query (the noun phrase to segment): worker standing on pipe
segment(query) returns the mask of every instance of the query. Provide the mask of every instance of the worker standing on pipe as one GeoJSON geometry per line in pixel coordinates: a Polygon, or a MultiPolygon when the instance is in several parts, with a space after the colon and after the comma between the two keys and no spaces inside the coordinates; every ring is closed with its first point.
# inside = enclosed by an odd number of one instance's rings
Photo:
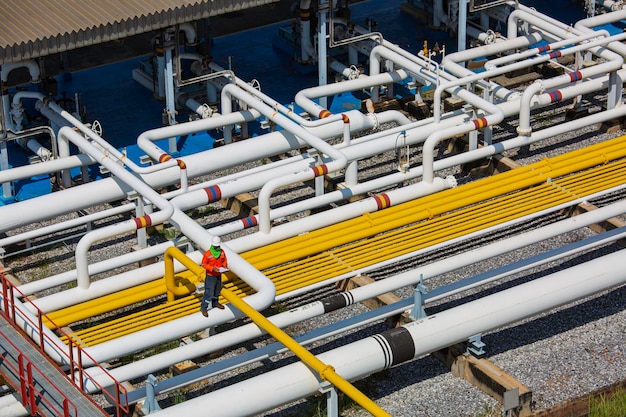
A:
{"type": "Polygon", "coordinates": [[[201,263],[206,271],[204,293],[201,305],[201,312],[203,316],[208,317],[208,309],[215,307],[219,309],[225,309],[218,299],[222,288],[221,273],[228,271],[228,264],[225,252],[221,248],[221,240],[219,236],[215,236],[210,247],[204,254],[201,263]]]}

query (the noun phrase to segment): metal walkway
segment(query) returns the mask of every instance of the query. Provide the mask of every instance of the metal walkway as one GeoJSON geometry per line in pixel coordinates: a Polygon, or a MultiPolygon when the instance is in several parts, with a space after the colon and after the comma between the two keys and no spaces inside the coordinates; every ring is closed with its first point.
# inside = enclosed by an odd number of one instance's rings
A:
{"type": "Polygon", "coordinates": [[[0,370],[12,387],[16,390],[15,394],[33,414],[54,417],[66,416],[79,417],[100,417],[108,415],[85,394],[69,381],[65,374],[47,358],[26,338],[20,333],[0,313],[0,370]]]}
{"type": "MultiPolygon", "coordinates": [[[[540,161],[533,164],[398,205],[390,207],[244,253],[241,255],[274,282],[279,295],[429,246],[582,198],[622,184],[626,169],[626,135],[573,152],[540,161]]],[[[69,335],[82,346],[93,346],[151,326],[197,312],[199,308],[200,295],[193,295],[78,331],[69,335]]],[[[239,294],[248,295],[254,291],[243,281],[229,272],[225,287],[239,294]]],[[[105,307],[101,298],[68,309],[88,311],[94,306],[105,307]]],[[[50,314],[51,317],[63,317],[65,309],[50,314]]],[[[159,279],[161,287],[164,295],[165,287],[159,279]]]]}

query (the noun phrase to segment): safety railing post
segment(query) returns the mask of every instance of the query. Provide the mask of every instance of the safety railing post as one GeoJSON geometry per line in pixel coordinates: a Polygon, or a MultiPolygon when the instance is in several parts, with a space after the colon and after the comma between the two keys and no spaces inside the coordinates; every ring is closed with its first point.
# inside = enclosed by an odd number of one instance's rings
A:
{"type": "Polygon", "coordinates": [[[69,406],[69,401],[66,397],[63,401],[63,404],[64,416],[69,416],[70,411],[69,406]]]}
{"type": "Polygon", "coordinates": [[[29,409],[30,409],[31,413],[35,413],[37,409],[37,405],[35,399],[35,389],[33,380],[32,369],[32,364],[30,360],[26,366],[26,372],[27,376],[26,379],[28,386],[28,393],[27,393],[30,405],[29,409]]]}
{"type": "Polygon", "coordinates": [[[44,344],[45,338],[43,328],[43,317],[40,310],[37,313],[38,323],[39,343],[40,350],[45,354],[44,344]]]}
{"type": "MultiPolygon", "coordinates": [[[[83,372],[82,361],[82,349],[78,347],[77,351],[77,355],[78,357],[76,363],[77,366],[80,379],[80,386],[81,390],[85,391],[84,382],[83,372]]],[[[71,343],[67,346],[69,346],[71,352],[73,352],[73,343],[71,343]]]]}
{"type": "Polygon", "coordinates": [[[3,300],[4,310],[7,315],[8,315],[9,308],[8,297],[8,287],[5,282],[6,277],[2,274],[0,274],[0,280],[2,283],[2,290],[3,300]]]}
{"type": "MultiPolygon", "coordinates": [[[[68,338],[68,354],[61,350],[57,351],[67,359],[70,371],[69,381],[77,388],[87,394],[85,390],[86,375],[89,377],[82,365],[82,355],[85,354],[93,361],[89,354],[83,351],[82,347],[71,338],[40,310],[34,305],[37,315],[37,323],[25,316],[24,318],[32,328],[38,327],[39,333],[39,350],[46,355],[45,348],[46,336],[43,323],[44,317],[63,335],[68,338]],[[75,382],[77,377],[81,383],[75,382]],[[73,352],[76,347],[76,354],[73,352]]],[[[0,280],[3,286],[2,293],[4,298],[3,303],[5,311],[0,314],[4,314],[16,327],[16,311],[20,307],[13,302],[13,295],[16,290],[26,302],[33,303],[22,294],[4,275],[0,273],[0,280]]],[[[18,358],[20,385],[24,407],[27,407],[30,402],[26,402],[30,397],[31,393],[35,392],[35,386],[31,383],[32,377],[32,372],[28,373],[29,367],[33,365],[28,358],[20,354],[18,358]],[[28,374],[30,380],[24,378],[28,374]]],[[[112,395],[108,395],[109,399],[115,401],[118,417],[128,414],[129,409],[127,392],[120,383],[107,372],[101,365],[97,364],[100,369],[112,379],[117,395],[114,399],[112,395]],[[126,400],[122,403],[122,393],[126,400]]],[[[35,365],[35,370],[46,380],[46,376],[35,365]]],[[[71,400],[67,399],[70,405],[75,408],[71,400]]],[[[103,393],[108,392],[103,389],[103,393]]]]}
{"type": "Polygon", "coordinates": [[[28,406],[27,396],[26,381],[24,375],[25,375],[24,358],[23,354],[20,353],[18,356],[18,366],[20,385],[20,389],[23,406],[28,406]]]}

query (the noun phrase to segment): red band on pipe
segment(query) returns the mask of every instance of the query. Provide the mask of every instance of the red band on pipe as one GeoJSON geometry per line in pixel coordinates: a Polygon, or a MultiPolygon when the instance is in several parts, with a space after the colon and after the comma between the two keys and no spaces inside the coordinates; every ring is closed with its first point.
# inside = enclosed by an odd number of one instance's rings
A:
{"type": "Polygon", "coordinates": [[[159,162],[162,163],[167,161],[173,158],[170,155],[166,154],[161,154],[159,158],[159,162]]]}
{"type": "Polygon", "coordinates": [[[556,102],[562,100],[562,93],[558,90],[556,90],[548,93],[552,102],[556,102]]]}
{"type": "Polygon", "coordinates": [[[315,166],[312,169],[314,173],[315,177],[321,176],[326,174],[328,173],[328,169],[326,164],[321,165],[315,166]]]}
{"type": "Polygon", "coordinates": [[[377,195],[373,197],[376,201],[378,210],[384,209],[390,206],[391,204],[390,200],[387,194],[383,193],[384,194],[377,195]]]}
{"type": "Polygon", "coordinates": [[[571,73],[569,75],[571,81],[578,81],[582,79],[582,72],[580,71],[576,71],[571,73]]]}
{"type": "Polygon", "coordinates": [[[473,122],[476,129],[480,129],[486,127],[488,124],[486,118],[481,118],[477,119],[474,119],[473,122]]]}
{"type": "Polygon", "coordinates": [[[144,228],[151,225],[151,219],[149,215],[145,215],[134,219],[135,224],[137,229],[144,228]]]}
{"type": "Polygon", "coordinates": [[[258,221],[256,217],[252,216],[244,218],[241,219],[241,220],[244,226],[244,228],[248,228],[256,226],[258,223],[258,221]]]}
{"type": "Polygon", "coordinates": [[[205,188],[204,189],[207,195],[209,203],[221,200],[222,196],[221,189],[216,185],[213,186],[205,188]]]}
{"type": "Polygon", "coordinates": [[[321,119],[331,116],[332,113],[330,111],[326,110],[321,110],[318,116],[321,119]]]}

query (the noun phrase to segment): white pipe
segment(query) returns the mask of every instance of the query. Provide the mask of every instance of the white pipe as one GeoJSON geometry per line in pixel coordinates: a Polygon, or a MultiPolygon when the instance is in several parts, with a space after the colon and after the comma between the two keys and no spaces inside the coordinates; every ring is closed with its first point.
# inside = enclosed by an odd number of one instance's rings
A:
{"type": "Polygon", "coordinates": [[[455,75],[460,77],[474,74],[474,72],[458,64],[460,62],[466,62],[484,56],[491,56],[496,55],[508,50],[514,50],[527,47],[530,45],[540,42],[543,38],[540,33],[537,32],[526,35],[508,39],[500,43],[485,45],[469,49],[459,52],[455,52],[448,54],[443,58],[442,65],[450,72],[455,75]]]}
{"type": "MultiPolygon", "coordinates": [[[[323,125],[342,120],[342,114],[328,115],[328,110],[324,107],[312,101],[313,98],[320,98],[350,91],[354,91],[374,85],[363,84],[355,84],[347,81],[342,83],[335,83],[306,89],[299,92],[294,101],[301,107],[313,116],[318,117],[323,113],[325,117],[314,120],[308,120],[293,112],[293,110],[287,107],[253,87],[239,78],[235,78],[235,84],[252,95],[259,98],[272,108],[279,111],[286,116],[292,119],[304,127],[311,128],[321,127],[323,125]],[[312,114],[310,109],[314,109],[312,114]]],[[[360,123],[352,130],[356,131],[371,127],[371,123],[367,119],[371,115],[365,115],[358,110],[351,110],[344,113],[352,120],[360,123]]],[[[412,121],[398,111],[390,110],[377,114],[377,117],[384,118],[395,121],[399,124],[408,124],[412,121]]],[[[226,103],[222,110],[225,114],[232,111],[230,104],[226,103]]],[[[409,75],[401,71],[397,73],[400,78],[396,81],[407,78],[409,75]]],[[[381,77],[381,83],[390,82],[387,78],[381,77]]],[[[396,79],[396,72],[390,74],[391,79],[396,79]]],[[[225,131],[225,141],[229,132],[225,131]]]]}
{"type": "MultiPolygon", "coordinates": [[[[421,275],[427,279],[482,261],[491,257],[501,255],[547,239],[591,225],[626,212],[626,202],[620,202],[571,218],[500,241],[488,244],[482,247],[422,266],[417,270],[405,272],[347,292],[346,296],[339,296],[340,302],[336,300],[332,303],[336,308],[370,299],[384,293],[418,283],[421,275]]],[[[112,370],[111,374],[118,380],[134,379],[147,373],[159,370],[180,361],[180,357],[197,357],[261,335],[262,331],[255,324],[249,324],[198,342],[152,356],[112,370]]],[[[272,321],[281,328],[328,312],[316,302],[272,317],[272,321]]],[[[454,243],[446,243],[417,251],[404,257],[415,256],[454,243]]],[[[103,384],[109,383],[108,379],[99,381],[102,377],[100,370],[90,372],[91,378],[103,384]]],[[[491,232],[493,228],[474,233],[471,237],[491,232]]],[[[506,227],[524,220],[520,219],[497,227],[506,227]]],[[[470,289],[477,284],[470,284],[455,291],[470,289]]],[[[352,275],[368,272],[366,270],[353,271],[352,275]]],[[[373,265],[368,269],[378,269],[381,265],[373,265]]],[[[611,240],[616,240],[620,236],[613,236],[611,240]]],[[[97,390],[97,387],[91,387],[90,390],[97,390]]],[[[557,207],[550,211],[561,209],[557,207]]],[[[530,217],[536,217],[541,214],[537,214],[530,217]]],[[[572,202],[567,205],[577,204],[572,202]]]]}
{"type": "MultiPolygon", "coordinates": [[[[164,272],[163,262],[158,262],[138,268],[92,282],[88,290],[84,290],[79,287],[75,287],[64,291],[42,296],[32,301],[38,308],[45,312],[54,311],[140,285],[158,279],[162,279],[164,272]]],[[[109,271],[117,267],[126,266],[150,255],[159,256],[158,252],[160,248],[162,255],[168,247],[174,246],[174,242],[168,241],[149,249],[125,254],[114,258],[89,265],[89,270],[91,274],[109,271]]],[[[73,270],[48,277],[40,283],[33,282],[22,285],[27,292],[33,293],[67,283],[77,279],[77,271],[73,270]]],[[[202,255],[198,251],[187,255],[199,263],[202,255]]],[[[181,266],[177,273],[185,269],[181,266]]]]}
{"type": "MultiPolygon", "coordinates": [[[[57,113],[72,125],[88,137],[98,144],[106,155],[112,155],[118,162],[126,165],[132,170],[137,173],[148,173],[153,172],[178,165],[179,160],[165,160],[163,163],[146,167],[139,166],[129,159],[121,152],[112,146],[104,139],[91,129],[85,125],[71,114],[59,106],[55,103],[48,103],[48,107],[57,113]]],[[[59,137],[59,153],[60,157],[67,157],[70,153],[68,144],[64,140],[65,138],[59,137]]],[[[44,110],[43,107],[40,111],[44,110]]]]}
{"type": "MultiPolygon", "coordinates": [[[[85,184],[52,194],[2,207],[3,214],[0,218],[0,231],[5,231],[28,223],[63,214],[70,211],[124,197],[126,192],[119,180],[113,177],[100,180],[96,183],[85,184]],[[47,208],[46,213],[36,208],[44,204],[47,208]]],[[[232,163],[243,163],[290,150],[304,145],[295,136],[283,131],[269,133],[256,138],[254,142],[256,152],[249,152],[249,142],[238,142],[183,158],[188,168],[189,176],[193,178],[211,171],[225,168],[232,163]],[[213,163],[208,167],[206,163],[208,157],[213,163]]],[[[366,137],[352,140],[353,146],[344,150],[350,160],[360,159],[370,155],[392,149],[394,145],[393,140],[399,130],[392,130],[393,133],[378,140],[364,143],[370,139],[366,137]]],[[[412,144],[422,141],[437,128],[427,124],[427,122],[417,122],[400,129],[407,129],[407,143],[412,144]]],[[[171,179],[179,176],[172,168],[142,178],[154,188],[160,188],[171,183],[171,179]]],[[[507,116],[518,112],[519,102],[499,103],[507,116]]],[[[579,89],[595,86],[598,90],[603,88],[600,80],[591,80],[575,87],[579,89]]],[[[451,118],[445,121],[447,125],[453,125],[463,121],[466,115],[451,118]]],[[[338,135],[339,131],[332,134],[338,135]]]]}
{"type": "MultiPolygon", "coordinates": [[[[98,362],[104,361],[153,346],[166,340],[176,339],[237,318],[241,317],[242,313],[227,305],[225,310],[213,309],[208,319],[203,317],[198,310],[196,314],[148,328],[86,349],[87,353],[98,362]]],[[[271,281],[234,252],[223,242],[221,247],[226,251],[229,261],[229,268],[240,277],[241,277],[257,292],[252,295],[245,297],[246,302],[259,311],[266,309],[275,299],[275,289],[271,281]]],[[[196,253],[196,262],[200,261],[201,254],[196,253]]],[[[210,244],[211,239],[207,239],[207,245],[210,244]]]]}
{"type": "Polygon", "coordinates": [[[87,255],[92,244],[102,239],[132,231],[154,224],[159,224],[164,222],[172,216],[174,208],[170,203],[150,187],[112,160],[72,129],[64,126],[59,132],[59,138],[65,138],[96,159],[104,166],[136,191],[147,198],[161,210],[154,214],[143,216],[137,219],[129,220],[110,226],[94,230],[86,234],[78,243],[75,249],[76,266],[78,274],[77,281],[80,288],[87,289],[90,284],[87,255]]]}
{"type": "MultiPolygon", "coordinates": [[[[524,8],[521,4],[520,7],[509,14],[507,21],[507,38],[512,39],[518,36],[518,21],[533,25],[534,28],[542,29],[544,39],[551,41],[554,41],[568,37],[568,35],[563,35],[563,31],[567,31],[568,27],[560,21],[553,19],[548,16],[538,12],[534,9],[524,8]]],[[[580,34],[570,31],[570,35],[575,35],[580,34]]]]}
{"type": "MultiPolygon", "coordinates": [[[[115,286],[106,286],[107,278],[95,282],[90,285],[89,291],[83,291],[76,287],[67,290],[60,293],[56,293],[46,296],[42,296],[37,299],[37,305],[42,311],[47,312],[58,310],[72,305],[135,286],[163,276],[163,266],[159,264],[153,274],[142,267],[141,272],[137,274],[141,281],[130,276],[134,271],[128,274],[126,279],[122,279],[122,275],[118,275],[114,278],[120,278],[115,286]],[[95,286],[101,289],[94,290],[95,286]]],[[[166,249],[176,244],[171,241],[167,241],[162,243],[114,257],[106,260],[89,264],[89,274],[94,275],[109,271],[151,258],[162,256],[166,249]]],[[[20,292],[27,296],[77,280],[77,271],[76,269],[19,285],[20,292]]]]}
{"type": "Polygon", "coordinates": [[[357,68],[353,65],[349,66],[349,67],[338,61],[332,58],[328,67],[336,72],[346,79],[350,80],[362,77],[367,77],[367,74],[361,74],[357,68]]]}
{"type": "MultiPolygon", "coordinates": [[[[562,125],[537,132],[531,138],[521,137],[511,139],[495,145],[490,145],[468,152],[433,163],[437,170],[448,168],[491,156],[504,151],[533,143],[563,132],[581,128],[591,123],[597,123],[621,117],[626,113],[626,106],[606,112],[602,112],[594,115],[568,122],[562,125]]],[[[602,88],[600,83],[588,82],[580,86],[573,86],[562,90],[564,98],[574,97],[578,94],[602,88]],[[582,90],[583,87],[589,87],[582,90]]],[[[289,228],[293,234],[284,229],[281,233],[280,238],[286,238],[299,233],[303,233],[315,227],[322,227],[311,224],[297,228],[296,223],[308,221],[305,219],[301,219],[296,222],[289,222],[289,228]]],[[[340,216],[337,208],[333,217],[337,220],[351,218],[368,210],[371,211],[377,208],[359,206],[359,210],[346,208],[346,213],[340,216]]],[[[319,203],[311,206],[315,207],[333,202],[333,194],[313,198],[319,203]]],[[[404,180],[420,176],[423,172],[422,167],[415,167],[405,174],[404,180]]],[[[283,215],[292,214],[288,206],[277,210],[272,219],[283,215]]],[[[352,195],[361,194],[368,190],[367,184],[362,187],[356,186],[352,195]]],[[[260,243],[265,241],[264,237],[257,235],[255,239],[260,243]]],[[[273,228],[272,236],[277,238],[278,228],[273,228]]],[[[382,184],[372,184],[373,189],[380,188],[382,184]]],[[[504,108],[517,104],[513,102],[503,105],[504,108]]],[[[399,174],[392,174],[394,182],[399,174]]],[[[349,153],[352,148],[346,151],[350,157],[355,157],[349,153]]],[[[313,203],[312,199],[303,204],[313,203]]],[[[424,134],[429,134],[437,130],[429,131],[424,134]]],[[[215,232],[223,230],[218,227],[215,232]]],[[[505,110],[506,115],[511,112],[505,110]]],[[[413,139],[410,143],[417,143],[413,139]]],[[[454,126],[453,122],[448,126],[454,126]]],[[[226,229],[230,232],[234,229],[226,229]]],[[[298,208],[303,209],[304,205],[298,208]]]]}
{"type": "Polygon", "coordinates": [[[606,9],[611,12],[622,10],[624,5],[622,0],[612,1],[614,0],[597,0],[600,6],[604,7],[606,9]]]}
{"type": "Polygon", "coordinates": [[[158,161],[169,154],[153,143],[154,141],[187,134],[191,132],[195,132],[215,129],[237,123],[256,120],[261,115],[255,109],[251,110],[224,114],[211,118],[198,120],[186,123],[182,123],[146,131],[139,135],[137,139],[137,143],[139,147],[154,160],[158,161]]]}
{"type": "Polygon", "coordinates": [[[182,95],[178,95],[178,101],[184,100],[182,104],[187,108],[191,110],[195,113],[199,115],[203,120],[209,118],[214,114],[212,109],[207,105],[198,101],[194,98],[190,98],[184,99],[182,95]]]}
{"type": "Polygon", "coordinates": [[[312,43],[310,31],[311,29],[310,19],[311,17],[310,0],[300,0],[300,13],[301,35],[301,57],[303,62],[308,62],[316,59],[316,52],[312,43]]]}
{"type": "Polygon", "coordinates": [[[197,43],[196,36],[196,32],[194,26],[190,23],[183,23],[178,25],[179,30],[184,32],[186,36],[186,39],[189,45],[193,45],[197,43]]]}
{"type": "Polygon", "coordinates": [[[295,97],[295,102],[306,111],[314,117],[320,117],[320,113],[329,111],[315,102],[314,103],[313,98],[329,96],[348,91],[355,91],[389,83],[399,82],[407,78],[408,74],[402,70],[391,72],[379,73],[365,77],[338,83],[329,84],[324,86],[318,86],[300,90],[295,97]]]}
{"type": "MultiPolygon", "coordinates": [[[[597,223],[626,212],[626,202],[620,202],[570,218],[496,242],[422,266],[415,270],[408,271],[347,292],[347,296],[338,296],[347,305],[354,304],[419,282],[421,278],[425,280],[466,267],[472,264],[519,249],[532,244],[597,223]]],[[[179,362],[181,357],[197,357],[239,343],[264,334],[255,324],[249,324],[195,343],[149,357],[115,369],[110,371],[116,380],[130,380],[179,362]]],[[[281,328],[318,316],[326,312],[321,302],[315,302],[305,306],[272,316],[271,321],[281,328]]],[[[437,249],[438,246],[416,251],[408,256],[413,256],[437,249]]],[[[473,287],[477,284],[471,284],[461,289],[465,290],[473,287]]],[[[98,374],[91,373],[92,378],[98,380],[98,374]]],[[[374,265],[369,269],[379,269],[381,265],[374,265]]],[[[618,240],[620,236],[612,236],[611,240],[618,240]]],[[[367,273],[360,270],[352,274],[367,273]]],[[[441,245],[449,245],[453,242],[446,242],[441,245]]],[[[486,233],[490,231],[482,230],[480,234],[486,233]]],[[[520,218],[515,224],[524,220],[520,218]]],[[[430,297],[428,301],[435,301],[430,297]]],[[[99,381],[102,384],[107,382],[99,381]]]]}
{"type": "MultiPolygon", "coordinates": [[[[433,110],[435,122],[439,122],[441,117],[441,97],[444,90],[450,91],[450,88],[472,82],[485,79],[511,71],[531,66],[543,62],[547,61],[553,58],[551,55],[538,56],[528,60],[509,64],[503,67],[498,68],[495,64],[505,62],[504,59],[509,60],[517,59],[516,55],[523,57],[535,55],[542,49],[549,50],[561,44],[571,44],[574,40],[568,41],[558,42],[545,48],[535,48],[525,53],[513,54],[502,58],[502,60],[494,60],[485,64],[485,72],[477,73],[470,72],[458,79],[448,81],[441,84],[435,89],[433,101],[433,110]]],[[[587,45],[570,48],[559,53],[563,55],[574,53],[606,42],[606,40],[587,45]]],[[[597,32],[596,36],[608,36],[608,31],[597,32]]],[[[584,39],[590,36],[590,35],[580,37],[584,39]]]]}
{"type": "Polygon", "coordinates": [[[461,51],[466,49],[467,39],[467,24],[468,4],[467,0],[458,0],[458,12],[457,33],[457,49],[461,51]]]}
{"type": "Polygon", "coordinates": [[[500,123],[504,118],[504,113],[499,107],[492,105],[491,114],[485,117],[475,118],[458,126],[454,126],[434,132],[428,137],[423,146],[423,158],[422,162],[423,170],[423,181],[429,183],[433,181],[434,175],[434,165],[435,147],[443,140],[454,137],[459,134],[463,134],[467,133],[500,123]]]}
{"type": "Polygon", "coordinates": [[[27,61],[15,62],[7,62],[3,63],[0,67],[0,76],[3,83],[7,83],[9,73],[14,70],[20,68],[27,68],[29,73],[31,77],[31,82],[36,83],[40,81],[40,71],[39,64],[34,60],[25,60],[27,61]]]}
{"type": "MultiPolygon", "coordinates": [[[[378,65],[372,64],[372,62],[377,62],[382,58],[386,58],[408,70],[416,73],[423,69],[420,64],[409,59],[387,48],[381,46],[377,46],[372,49],[370,61],[370,78],[375,76],[372,74],[377,74],[379,69],[378,65]]],[[[494,113],[493,105],[487,101],[473,93],[464,89],[455,91],[455,95],[478,108],[494,113]]],[[[440,121],[435,119],[436,123],[440,121]]]]}
{"type": "MultiPolygon", "coordinates": [[[[617,22],[626,19],[626,10],[620,10],[610,13],[602,14],[578,21],[574,26],[575,29],[584,33],[594,33],[594,27],[617,22]]],[[[616,42],[608,45],[607,47],[621,55],[626,56],[626,45],[620,42],[616,42]]]]}
{"type": "MultiPolygon", "coordinates": [[[[494,69],[499,66],[514,61],[539,56],[542,52],[553,51],[557,50],[569,45],[579,43],[601,37],[606,38],[610,35],[605,29],[600,31],[595,31],[563,40],[551,43],[547,45],[530,49],[524,51],[518,52],[492,59],[485,61],[484,68],[488,71],[494,69]]],[[[589,44],[583,43],[574,48],[588,48],[589,44]]],[[[564,51],[560,51],[560,56],[566,52],[564,51]]],[[[569,53],[575,52],[574,50],[569,53]]],[[[573,48],[568,48],[569,50],[573,48]]]]}
{"type": "Polygon", "coordinates": [[[41,175],[57,172],[61,170],[90,165],[96,162],[92,158],[85,154],[79,154],[72,156],[58,159],[54,159],[35,164],[21,166],[2,171],[0,171],[0,184],[41,175]]]}
{"type": "Polygon", "coordinates": [[[266,117],[293,134],[298,136],[321,153],[329,156],[334,160],[323,166],[324,169],[308,171],[301,171],[292,175],[271,180],[263,186],[259,195],[259,211],[261,215],[260,227],[267,230],[269,226],[269,199],[274,190],[279,187],[301,181],[308,180],[320,175],[340,169],[346,166],[347,160],[345,155],[318,137],[293,122],[289,119],[270,108],[266,105],[258,102],[254,97],[237,86],[233,85],[226,85],[222,91],[222,102],[230,102],[232,96],[245,102],[250,105],[254,105],[256,109],[260,111],[266,117]]]}
{"type": "MultiPolygon", "coordinates": [[[[494,144],[486,145],[480,148],[434,162],[434,169],[439,170],[448,168],[484,158],[549,138],[564,132],[582,128],[592,123],[598,123],[626,116],[626,106],[621,106],[616,108],[538,131],[532,133],[531,137],[518,137],[494,144]]],[[[321,227],[354,217],[369,211],[377,210],[376,202],[373,198],[369,198],[333,209],[333,215],[330,219],[322,213],[293,221],[285,225],[273,227],[270,236],[259,232],[249,235],[249,239],[238,238],[229,242],[240,251],[244,251],[268,244],[274,241],[294,236],[321,227]]],[[[414,178],[422,175],[422,166],[410,169],[408,177],[414,178]]],[[[386,194],[395,198],[395,190],[386,194]]],[[[392,204],[396,204],[403,200],[393,200],[392,204]]],[[[577,95],[578,91],[572,91],[571,96],[577,95]]],[[[435,176],[434,181],[440,180],[435,176]]],[[[404,197],[404,193],[397,196],[404,197]]]]}
{"type": "MultiPolygon", "coordinates": [[[[572,83],[587,78],[591,78],[598,75],[612,73],[622,68],[625,59],[619,55],[609,51],[605,51],[613,56],[610,61],[605,62],[567,74],[561,75],[548,80],[538,80],[525,89],[522,95],[520,107],[519,124],[517,129],[520,135],[528,135],[531,130],[530,123],[530,116],[531,100],[536,94],[543,93],[550,89],[563,85],[572,83]]],[[[557,101],[561,98],[551,93],[544,93],[551,94],[551,101],[557,101]]],[[[616,37],[621,40],[622,38],[626,39],[626,33],[616,37]]],[[[613,86],[609,85],[609,91],[613,86]]]]}
{"type": "Polygon", "coordinates": [[[314,164],[315,159],[304,154],[300,157],[307,158],[287,165],[278,166],[269,170],[262,170],[248,176],[245,176],[232,180],[209,181],[210,185],[206,185],[200,189],[195,188],[191,191],[173,198],[172,202],[176,207],[182,210],[186,210],[236,196],[239,194],[250,191],[251,186],[259,188],[274,178],[288,175],[301,170],[309,169],[314,164]]]}
{"type": "MultiPolygon", "coordinates": [[[[307,199],[276,208],[270,211],[270,220],[272,220],[308,210],[329,205],[349,198],[354,196],[363,195],[374,190],[382,189],[406,181],[415,176],[402,172],[394,172],[394,173],[362,183],[358,183],[354,185],[307,199]]],[[[406,197],[394,198],[395,205],[402,200],[406,201],[445,189],[455,187],[454,177],[447,177],[444,182],[440,182],[440,178],[436,179],[432,188],[428,187],[422,190],[416,190],[412,187],[405,187],[401,189],[404,197],[406,192],[406,197]]],[[[240,220],[237,220],[232,222],[217,226],[210,229],[211,233],[221,235],[227,234],[242,230],[250,226],[240,220]]],[[[372,205],[364,206],[360,206],[358,211],[353,212],[352,215],[364,213],[368,209],[376,209],[375,199],[372,205]]],[[[259,220],[259,215],[254,215],[254,220],[250,219],[251,223],[256,224],[259,220]]],[[[395,194],[397,190],[393,190],[385,194],[390,195],[395,194]]],[[[276,235],[272,233],[273,238],[277,239],[276,235]]],[[[348,213],[346,218],[350,218],[350,214],[348,213]]]]}
{"type": "MultiPolygon", "coordinates": [[[[539,13],[532,9],[525,8],[520,5],[520,9],[516,10],[509,15],[509,29],[511,35],[516,33],[516,21],[521,20],[530,23],[534,26],[542,30],[545,38],[549,34],[562,39],[574,38],[576,36],[582,35],[590,31],[583,31],[579,28],[568,26],[560,22],[545,15],[539,13]]],[[[603,48],[598,48],[594,52],[599,56],[605,58],[605,53],[611,52],[603,48]]],[[[617,43],[612,44],[617,46],[617,43]]],[[[606,59],[611,59],[610,57],[606,59]]]]}
{"type": "MultiPolygon", "coordinates": [[[[318,355],[318,359],[333,366],[338,374],[351,381],[407,361],[412,360],[447,346],[465,341],[473,335],[483,333],[560,306],[626,282],[626,272],[621,266],[624,253],[616,252],[535,280],[485,297],[388,331],[318,355]]],[[[154,413],[155,417],[178,416],[183,415],[191,417],[205,415],[209,406],[215,417],[238,417],[255,415],[280,405],[319,393],[320,383],[315,374],[301,361],[184,402],[154,413]],[[232,398],[243,396],[247,401],[232,402],[232,398]]]]}
{"type": "Polygon", "coordinates": [[[73,219],[53,224],[3,238],[0,238],[0,247],[6,246],[38,237],[83,225],[87,223],[124,213],[126,213],[134,209],[135,205],[131,203],[96,212],[73,219]]]}
{"type": "Polygon", "coordinates": [[[38,139],[30,138],[19,138],[15,141],[25,150],[30,150],[31,152],[39,157],[41,161],[47,161],[52,160],[53,156],[52,152],[39,143],[38,139]]]}

